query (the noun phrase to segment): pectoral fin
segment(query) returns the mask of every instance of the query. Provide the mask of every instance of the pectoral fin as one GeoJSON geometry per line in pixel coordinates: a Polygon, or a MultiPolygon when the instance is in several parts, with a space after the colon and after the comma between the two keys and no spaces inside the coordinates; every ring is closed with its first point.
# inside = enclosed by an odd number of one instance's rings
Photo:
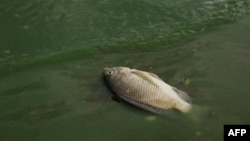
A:
{"type": "Polygon", "coordinates": [[[132,104],[133,105],[137,106],[143,109],[151,112],[157,114],[163,114],[165,111],[165,109],[164,109],[150,105],[139,101],[137,101],[133,99],[131,99],[123,95],[119,95],[121,98],[122,99],[128,103],[132,104]]]}
{"type": "Polygon", "coordinates": [[[120,103],[121,101],[121,99],[117,96],[112,96],[111,99],[116,102],[120,103]]]}

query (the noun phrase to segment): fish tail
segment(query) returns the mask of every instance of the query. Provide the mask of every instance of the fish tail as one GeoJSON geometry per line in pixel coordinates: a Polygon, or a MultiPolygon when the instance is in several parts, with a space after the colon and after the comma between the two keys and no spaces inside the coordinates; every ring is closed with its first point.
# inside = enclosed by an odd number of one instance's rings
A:
{"type": "Polygon", "coordinates": [[[176,109],[182,112],[183,113],[188,113],[192,108],[192,107],[189,103],[185,102],[181,102],[183,103],[176,105],[175,109],[176,109]]]}
{"type": "Polygon", "coordinates": [[[187,103],[186,105],[178,109],[179,110],[183,113],[189,113],[190,112],[192,108],[190,104],[187,103]]]}

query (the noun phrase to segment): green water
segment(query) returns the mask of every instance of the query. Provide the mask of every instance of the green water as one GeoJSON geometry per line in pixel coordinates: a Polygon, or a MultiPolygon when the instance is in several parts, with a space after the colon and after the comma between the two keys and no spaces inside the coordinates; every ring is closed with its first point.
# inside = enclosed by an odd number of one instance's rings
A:
{"type": "Polygon", "coordinates": [[[218,141],[223,140],[223,124],[250,124],[249,92],[250,86],[250,39],[250,19],[249,12],[250,8],[248,0],[207,1],[203,0],[180,0],[176,2],[169,0],[158,0],[154,1],[146,0],[127,1],[117,0],[74,0],[54,1],[28,0],[20,2],[16,0],[9,1],[3,0],[0,4],[0,103],[0,141],[6,141],[25,140],[50,141],[59,140],[63,141],[76,140],[98,141],[103,140],[136,140],[155,141],[172,140],[195,141],[218,141]],[[155,73],[168,83],[188,92],[193,99],[193,104],[209,108],[209,114],[200,122],[191,121],[186,115],[176,115],[175,119],[156,116],[155,120],[150,121],[146,118],[153,115],[124,103],[115,102],[110,98],[111,93],[104,84],[100,75],[102,68],[108,66],[127,66],[155,73]]]}

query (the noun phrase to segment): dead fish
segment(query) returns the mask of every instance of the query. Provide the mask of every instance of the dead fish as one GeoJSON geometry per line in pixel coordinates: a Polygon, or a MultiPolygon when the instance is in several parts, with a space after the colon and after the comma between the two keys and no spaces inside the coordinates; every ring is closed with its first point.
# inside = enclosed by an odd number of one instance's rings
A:
{"type": "Polygon", "coordinates": [[[178,110],[186,114],[191,109],[190,98],[186,93],[174,87],[169,85],[162,80],[156,75],[152,73],[129,68],[127,67],[113,67],[111,68],[104,68],[102,75],[106,83],[113,92],[119,97],[125,101],[131,104],[139,107],[148,111],[155,113],[160,114],[167,110],[174,109],[178,110]]]}

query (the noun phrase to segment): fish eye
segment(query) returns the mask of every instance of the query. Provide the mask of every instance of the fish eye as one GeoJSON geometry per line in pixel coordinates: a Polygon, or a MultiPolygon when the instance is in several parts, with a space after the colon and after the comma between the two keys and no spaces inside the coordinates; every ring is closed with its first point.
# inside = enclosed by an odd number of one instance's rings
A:
{"type": "Polygon", "coordinates": [[[114,74],[112,73],[115,71],[111,70],[109,72],[108,70],[108,75],[114,74]]]}

